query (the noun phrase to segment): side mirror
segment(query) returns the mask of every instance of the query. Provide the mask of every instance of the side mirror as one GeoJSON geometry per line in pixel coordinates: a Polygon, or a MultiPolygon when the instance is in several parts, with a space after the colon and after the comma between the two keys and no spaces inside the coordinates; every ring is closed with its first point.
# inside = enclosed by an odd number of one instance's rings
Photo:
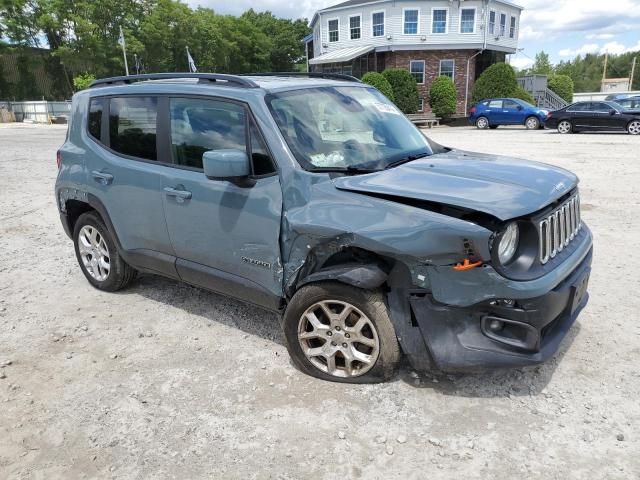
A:
{"type": "Polygon", "coordinates": [[[520,105],[518,105],[517,110],[522,111],[523,109],[524,108],[520,105]]]}
{"type": "Polygon", "coordinates": [[[610,115],[615,115],[617,112],[618,111],[614,109],[610,109],[609,112],[610,115]]]}
{"type": "Polygon", "coordinates": [[[221,149],[203,152],[203,167],[205,176],[212,179],[228,179],[245,177],[249,176],[251,172],[249,159],[245,151],[234,149],[221,149]]]}

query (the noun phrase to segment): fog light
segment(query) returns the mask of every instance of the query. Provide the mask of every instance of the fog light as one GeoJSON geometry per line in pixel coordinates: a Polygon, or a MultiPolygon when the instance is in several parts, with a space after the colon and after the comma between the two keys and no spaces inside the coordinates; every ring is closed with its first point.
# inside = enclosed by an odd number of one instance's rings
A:
{"type": "Polygon", "coordinates": [[[497,332],[501,331],[504,327],[504,322],[497,320],[491,320],[489,324],[489,329],[493,332],[497,332]]]}

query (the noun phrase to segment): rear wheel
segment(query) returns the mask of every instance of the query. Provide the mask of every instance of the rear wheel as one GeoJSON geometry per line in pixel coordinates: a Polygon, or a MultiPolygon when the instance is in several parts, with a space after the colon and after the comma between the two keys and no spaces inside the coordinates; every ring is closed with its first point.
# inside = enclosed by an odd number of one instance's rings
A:
{"type": "Polygon", "coordinates": [[[354,383],[373,383],[387,380],[394,375],[400,356],[399,346],[382,292],[364,290],[340,283],[323,282],[305,286],[296,292],[288,306],[283,319],[283,325],[289,352],[294,363],[300,370],[314,377],[337,382],[354,383]]]}
{"type": "Polygon", "coordinates": [[[557,127],[558,132],[562,134],[567,134],[572,132],[572,124],[568,120],[564,120],[560,122],[559,123],[557,127]]]}
{"type": "Polygon", "coordinates": [[[531,116],[532,117],[528,117],[525,121],[525,125],[527,129],[531,130],[535,130],[539,129],[540,125],[540,121],[537,117],[531,116]]]}
{"type": "Polygon", "coordinates": [[[498,127],[498,125],[491,125],[489,128],[493,130],[497,129],[498,127]]]}
{"type": "Polygon", "coordinates": [[[489,121],[486,117],[482,116],[476,120],[476,127],[479,129],[486,129],[490,127],[489,121]]]}
{"type": "Polygon", "coordinates": [[[74,229],[74,243],[77,260],[84,275],[93,286],[103,291],[116,291],[126,287],[134,280],[137,272],[123,260],[116,248],[113,238],[99,215],[95,212],[88,212],[81,215],[76,222],[74,229]]]}
{"type": "Polygon", "coordinates": [[[628,133],[632,135],[640,135],[640,120],[633,120],[628,124],[627,129],[628,133]]]}

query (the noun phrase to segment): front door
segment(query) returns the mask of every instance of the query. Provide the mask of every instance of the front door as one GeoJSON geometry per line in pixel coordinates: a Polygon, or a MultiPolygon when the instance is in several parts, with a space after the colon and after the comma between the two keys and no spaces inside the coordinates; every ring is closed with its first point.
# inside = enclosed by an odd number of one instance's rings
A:
{"type": "Polygon", "coordinates": [[[197,98],[165,98],[169,133],[167,141],[175,167],[166,173],[163,183],[165,214],[171,242],[178,258],[176,266],[181,277],[188,282],[263,305],[280,296],[282,291],[279,238],[282,206],[282,197],[279,179],[264,140],[246,106],[236,102],[197,98]],[[202,155],[206,150],[235,149],[246,150],[252,161],[253,174],[251,178],[236,182],[206,178],[203,172],[202,155]]]}
{"type": "Polygon", "coordinates": [[[522,112],[522,108],[519,104],[512,100],[506,99],[503,103],[503,111],[504,123],[513,125],[520,124],[524,124],[524,116],[522,112]]]}

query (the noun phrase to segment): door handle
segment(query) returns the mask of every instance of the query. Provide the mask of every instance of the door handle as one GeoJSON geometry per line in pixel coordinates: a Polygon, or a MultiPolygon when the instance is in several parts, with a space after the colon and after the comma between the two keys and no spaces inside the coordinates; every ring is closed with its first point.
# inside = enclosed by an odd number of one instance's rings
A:
{"type": "Polygon", "coordinates": [[[114,178],[111,174],[101,171],[94,170],[91,173],[95,181],[101,184],[106,185],[111,184],[114,178]]]}
{"type": "Polygon", "coordinates": [[[175,197],[176,199],[180,201],[182,200],[191,199],[192,195],[193,194],[189,191],[177,189],[170,187],[165,187],[164,190],[167,196],[171,197],[175,197]]]}

